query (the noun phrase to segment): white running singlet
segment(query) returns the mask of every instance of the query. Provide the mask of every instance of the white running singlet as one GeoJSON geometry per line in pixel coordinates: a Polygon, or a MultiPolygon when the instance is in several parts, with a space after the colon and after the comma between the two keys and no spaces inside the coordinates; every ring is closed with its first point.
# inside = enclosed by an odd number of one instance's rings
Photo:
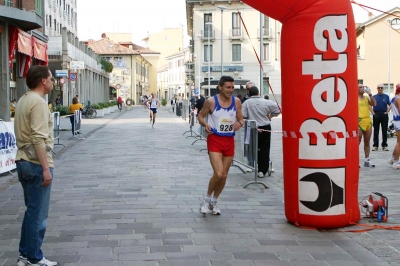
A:
{"type": "Polygon", "coordinates": [[[235,132],[233,126],[236,121],[236,111],[235,98],[236,97],[232,96],[232,101],[231,105],[227,108],[221,107],[218,101],[218,97],[217,95],[214,96],[215,104],[214,111],[210,114],[208,114],[208,122],[210,126],[213,133],[220,136],[227,136],[231,137],[235,135],[235,132]]]}

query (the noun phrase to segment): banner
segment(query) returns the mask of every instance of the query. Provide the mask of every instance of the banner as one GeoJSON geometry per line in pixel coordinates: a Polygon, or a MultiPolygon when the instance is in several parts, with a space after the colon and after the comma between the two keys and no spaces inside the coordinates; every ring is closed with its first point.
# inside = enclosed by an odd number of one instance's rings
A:
{"type": "Polygon", "coordinates": [[[14,122],[8,122],[0,121],[0,173],[8,172],[16,168],[15,160],[17,151],[16,140],[14,132],[14,122]]]}

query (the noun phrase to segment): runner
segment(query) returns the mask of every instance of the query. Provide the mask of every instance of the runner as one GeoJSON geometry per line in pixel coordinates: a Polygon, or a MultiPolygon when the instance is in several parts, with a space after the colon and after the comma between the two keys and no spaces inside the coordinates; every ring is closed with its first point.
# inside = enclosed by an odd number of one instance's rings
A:
{"type": "Polygon", "coordinates": [[[152,93],[151,96],[152,97],[148,100],[147,100],[146,104],[150,110],[149,112],[150,114],[150,123],[152,123],[152,127],[154,128],[154,126],[157,110],[158,106],[162,105],[161,104],[161,102],[155,97],[155,93],[152,93]]]}
{"type": "Polygon", "coordinates": [[[204,215],[210,212],[215,215],[222,214],[217,205],[217,200],[225,185],[229,169],[233,159],[235,146],[234,139],[235,131],[241,128],[244,122],[242,117],[241,104],[240,100],[233,96],[234,88],[234,79],[228,76],[221,76],[218,87],[221,93],[207,99],[198,117],[198,121],[205,129],[208,135],[207,140],[207,145],[209,157],[213,170],[213,175],[209,181],[208,190],[200,207],[199,211],[204,215]],[[207,116],[207,123],[205,119],[207,116]]]}

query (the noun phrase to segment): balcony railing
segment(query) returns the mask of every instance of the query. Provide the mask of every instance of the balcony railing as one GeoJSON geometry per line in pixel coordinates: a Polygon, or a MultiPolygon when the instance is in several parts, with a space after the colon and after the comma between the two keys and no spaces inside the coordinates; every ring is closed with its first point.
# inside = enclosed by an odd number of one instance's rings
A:
{"type": "Polygon", "coordinates": [[[209,38],[211,42],[215,40],[215,30],[208,30],[206,29],[201,31],[201,34],[202,38],[201,36],[202,41],[208,41],[209,38]]]}
{"type": "MultiPolygon", "coordinates": [[[[263,38],[266,39],[272,39],[272,29],[268,28],[264,28],[262,34],[263,34],[263,38]]],[[[260,36],[260,29],[257,29],[257,37],[259,40],[260,36]]]]}
{"type": "Polygon", "coordinates": [[[230,33],[229,38],[232,40],[243,40],[243,30],[239,28],[240,29],[235,28],[237,29],[230,29],[229,32],[230,33]]]}

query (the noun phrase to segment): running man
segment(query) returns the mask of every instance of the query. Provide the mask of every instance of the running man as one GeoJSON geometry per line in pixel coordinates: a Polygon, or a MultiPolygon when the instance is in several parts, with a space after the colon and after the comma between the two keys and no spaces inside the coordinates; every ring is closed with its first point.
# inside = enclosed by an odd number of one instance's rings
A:
{"type": "Polygon", "coordinates": [[[209,157],[213,170],[213,175],[210,179],[207,192],[201,205],[199,211],[203,214],[210,213],[220,216],[221,212],[217,206],[217,200],[225,185],[228,173],[233,159],[235,146],[234,139],[235,131],[241,128],[244,123],[241,110],[242,106],[240,100],[233,96],[234,88],[234,79],[228,76],[222,76],[219,82],[218,87],[221,93],[207,99],[198,117],[198,121],[205,129],[208,135],[207,140],[207,145],[209,157]]]}
{"type": "Polygon", "coordinates": [[[365,156],[364,167],[375,167],[375,165],[371,162],[369,158],[370,150],[370,141],[372,133],[372,120],[370,116],[370,106],[376,106],[376,100],[372,96],[370,88],[361,84],[358,84],[358,109],[359,131],[359,144],[364,137],[364,150],[365,156]],[[368,96],[364,96],[364,92],[368,94],[368,96]]]}
{"type": "Polygon", "coordinates": [[[149,112],[150,116],[150,123],[152,123],[152,127],[154,128],[154,126],[157,110],[158,106],[162,105],[161,104],[161,102],[155,97],[155,93],[152,93],[150,98],[151,99],[147,100],[146,104],[150,110],[149,112]]]}

